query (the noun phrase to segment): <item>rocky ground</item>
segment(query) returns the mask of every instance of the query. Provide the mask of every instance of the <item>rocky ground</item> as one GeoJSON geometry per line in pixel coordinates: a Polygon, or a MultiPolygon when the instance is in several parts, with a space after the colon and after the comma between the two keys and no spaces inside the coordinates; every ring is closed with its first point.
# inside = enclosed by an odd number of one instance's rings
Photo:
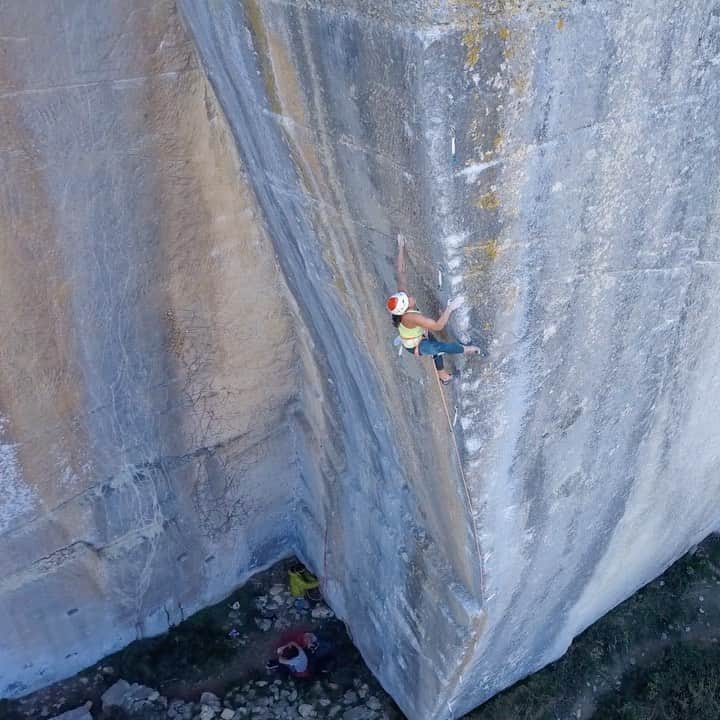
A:
{"type": "Polygon", "coordinates": [[[76,712],[61,720],[293,720],[303,718],[336,718],[340,720],[400,720],[403,716],[367,669],[348,636],[345,627],[322,602],[315,606],[292,597],[287,586],[287,568],[293,563],[287,560],[256,576],[221,603],[199,613],[161,637],[139,641],[72,678],[14,702],[0,701],[0,720],[48,720],[70,710],[76,712]],[[335,662],[329,673],[310,680],[293,680],[265,670],[265,665],[284,633],[293,630],[309,630],[331,640],[336,647],[335,662]]]}
{"type": "MultiPolygon", "coordinates": [[[[162,637],[140,641],[78,675],[18,701],[0,701],[0,720],[49,720],[69,710],[74,712],[61,720],[294,720],[302,718],[349,720],[400,720],[404,717],[367,670],[344,627],[323,603],[315,607],[295,602],[287,588],[287,561],[256,577],[223,602],[196,615],[162,637]],[[263,667],[283,633],[291,629],[311,630],[332,639],[337,647],[337,663],[328,674],[304,681],[278,677],[263,667]]],[[[563,659],[505,691],[467,716],[465,720],[575,720],[584,718],[630,720],[714,720],[720,719],[720,537],[712,537],[577,638],[563,659]]]]}

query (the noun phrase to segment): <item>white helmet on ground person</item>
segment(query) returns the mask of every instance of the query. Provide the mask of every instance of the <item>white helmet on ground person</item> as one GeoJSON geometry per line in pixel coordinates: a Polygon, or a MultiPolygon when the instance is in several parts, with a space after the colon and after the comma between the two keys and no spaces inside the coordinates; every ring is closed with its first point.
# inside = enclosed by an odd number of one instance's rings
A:
{"type": "Polygon", "coordinates": [[[402,315],[406,313],[410,304],[407,293],[401,291],[390,296],[387,301],[387,309],[394,315],[402,315]]]}

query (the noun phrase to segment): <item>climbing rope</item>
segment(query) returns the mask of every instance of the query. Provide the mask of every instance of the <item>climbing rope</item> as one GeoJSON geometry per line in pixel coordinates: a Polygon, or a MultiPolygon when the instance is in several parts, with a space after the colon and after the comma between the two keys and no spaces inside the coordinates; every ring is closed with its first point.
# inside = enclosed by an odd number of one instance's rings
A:
{"type": "Polygon", "coordinates": [[[462,481],[471,518],[473,539],[475,544],[478,560],[480,564],[480,585],[481,597],[485,596],[484,587],[484,575],[483,560],[476,523],[472,500],[464,470],[460,452],[453,425],[438,372],[435,368],[435,376],[438,388],[448,423],[451,436],[458,464],[459,473],[462,481]]]}
{"type": "MultiPolygon", "coordinates": [[[[459,473],[461,478],[471,519],[472,534],[480,567],[480,585],[481,597],[485,596],[483,559],[479,539],[472,499],[463,467],[461,455],[455,433],[454,428],[437,369],[435,369],[435,376],[439,392],[448,424],[453,446],[455,451],[459,473]]],[[[324,533],[323,564],[323,571],[321,579],[324,584],[327,580],[328,533],[330,524],[327,520],[324,533]]]]}

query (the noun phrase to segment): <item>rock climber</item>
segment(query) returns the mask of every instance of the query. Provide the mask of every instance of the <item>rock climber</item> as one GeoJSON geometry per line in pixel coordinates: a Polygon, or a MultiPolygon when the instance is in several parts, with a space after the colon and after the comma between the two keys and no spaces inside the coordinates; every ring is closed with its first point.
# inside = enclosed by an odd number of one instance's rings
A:
{"type": "Polygon", "coordinates": [[[472,355],[480,353],[480,349],[473,345],[464,345],[458,342],[444,342],[436,339],[431,331],[440,331],[444,329],[452,312],[461,306],[462,300],[458,298],[450,302],[436,321],[424,316],[416,306],[415,298],[408,294],[405,258],[405,242],[403,236],[398,233],[397,240],[398,250],[396,267],[398,291],[387,299],[387,308],[392,315],[393,323],[398,331],[402,345],[409,352],[417,356],[432,355],[440,381],[446,386],[454,377],[444,369],[442,354],[463,354],[472,355]]]}

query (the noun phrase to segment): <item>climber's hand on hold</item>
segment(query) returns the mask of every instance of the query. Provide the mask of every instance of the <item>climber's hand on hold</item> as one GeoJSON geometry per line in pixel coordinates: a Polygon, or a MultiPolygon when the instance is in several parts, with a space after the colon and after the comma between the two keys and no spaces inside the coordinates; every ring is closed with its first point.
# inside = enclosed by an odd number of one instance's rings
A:
{"type": "Polygon", "coordinates": [[[434,321],[426,319],[422,315],[412,316],[415,323],[432,331],[439,331],[444,329],[448,322],[452,312],[462,306],[464,302],[463,296],[459,296],[450,301],[438,319],[434,321]]]}

